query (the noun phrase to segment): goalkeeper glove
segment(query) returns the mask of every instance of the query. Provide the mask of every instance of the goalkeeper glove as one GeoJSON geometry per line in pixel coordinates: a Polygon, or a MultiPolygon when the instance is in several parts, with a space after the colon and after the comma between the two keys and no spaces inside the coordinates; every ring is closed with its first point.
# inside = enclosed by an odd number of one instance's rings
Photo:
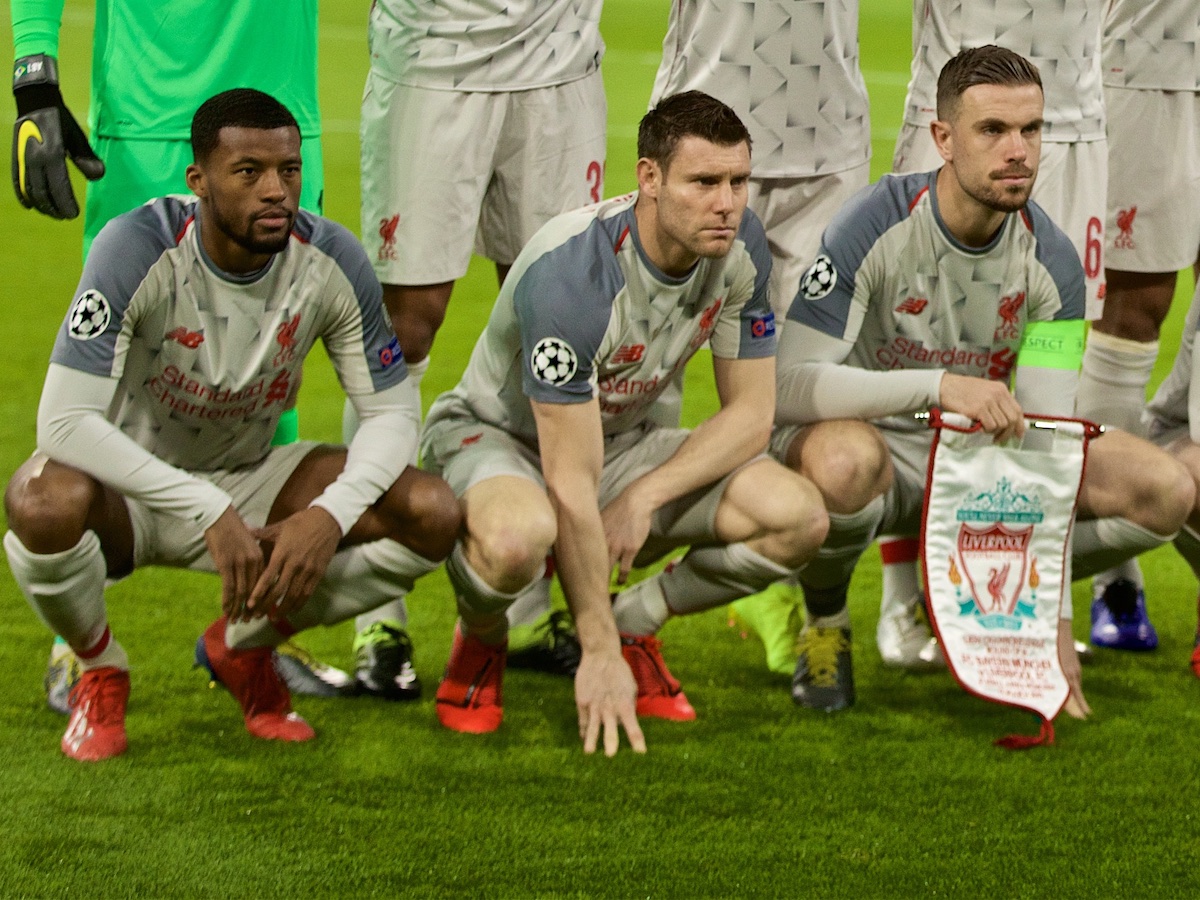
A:
{"type": "Polygon", "coordinates": [[[70,219],[78,216],[79,210],[69,178],[65,161],[68,154],[86,178],[93,181],[104,175],[104,164],[96,155],[75,118],[65,105],[59,88],[57,66],[53,57],[40,54],[17,59],[14,70],[13,91],[17,109],[12,152],[12,177],[17,198],[27,208],[33,208],[53,218],[70,219]]]}

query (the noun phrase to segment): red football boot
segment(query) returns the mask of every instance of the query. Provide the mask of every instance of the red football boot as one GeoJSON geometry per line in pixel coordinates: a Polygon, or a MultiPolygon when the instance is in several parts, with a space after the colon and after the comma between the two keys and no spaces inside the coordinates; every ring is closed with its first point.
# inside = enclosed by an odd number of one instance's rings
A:
{"type": "Polygon", "coordinates": [[[127,747],[124,719],[130,688],[129,672],[110,666],[82,671],[80,679],[70,694],[70,719],[61,743],[62,752],[71,758],[82,761],[98,761],[122,754],[127,747]]]}
{"type": "Polygon", "coordinates": [[[289,691],[274,666],[272,647],[265,647],[237,650],[228,648],[224,638],[227,620],[223,615],[208,628],[197,642],[196,662],[208,669],[214,681],[224,685],[241,705],[247,730],[260,739],[300,742],[313,739],[316,733],[306,721],[291,709],[289,691]]]}
{"type": "Polygon", "coordinates": [[[637,684],[636,712],[639,717],[651,717],[677,721],[691,721],[696,719],[696,712],[684,694],[678,680],[670,673],[660,652],[661,641],[653,636],[637,636],[621,634],[621,648],[623,656],[632,671],[637,684]]]}
{"type": "Polygon", "coordinates": [[[491,732],[499,728],[503,718],[502,685],[507,653],[507,641],[498,645],[488,645],[472,635],[463,635],[460,627],[456,626],[453,645],[444,675],[436,693],[436,707],[438,718],[443,726],[461,732],[479,734],[491,732]]]}

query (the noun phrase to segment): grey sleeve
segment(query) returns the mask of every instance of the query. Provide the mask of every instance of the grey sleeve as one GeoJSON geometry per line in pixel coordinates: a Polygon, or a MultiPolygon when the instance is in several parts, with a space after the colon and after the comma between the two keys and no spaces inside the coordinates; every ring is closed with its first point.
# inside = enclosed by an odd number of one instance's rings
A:
{"type": "Polygon", "coordinates": [[[739,238],[744,243],[753,272],[752,294],[740,311],[740,334],[738,359],[766,358],[774,355],[777,349],[776,324],[770,301],[769,288],[772,260],[764,228],[754,211],[747,209],[739,231],[739,238]]]}
{"type": "Polygon", "coordinates": [[[599,239],[599,229],[588,229],[542,256],[522,273],[513,290],[513,303],[521,340],[523,392],[532,400],[548,403],[584,403],[594,396],[596,359],[612,315],[613,301],[625,283],[611,246],[599,239]]]}
{"type": "Polygon", "coordinates": [[[1065,233],[1033,202],[1026,206],[1030,225],[1037,240],[1036,257],[1049,273],[1057,290],[1061,306],[1053,319],[1084,319],[1086,312],[1086,284],[1085,275],[1077,250],[1065,233]]]}
{"type": "Polygon", "coordinates": [[[108,222],[93,241],[73,301],[59,329],[51,356],[51,362],[96,375],[107,376],[117,374],[114,370],[116,345],[130,301],[162,254],[176,244],[175,234],[185,226],[187,208],[177,200],[167,198],[136,209],[108,222]]]}
{"type": "Polygon", "coordinates": [[[332,259],[349,283],[356,299],[361,322],[361,347],[339,348],[340,334],[325,335],[324,340],[336,365],[337,353],[362,352],[375,393],[402,383],[407,375],[407,367],[390,319],[384,307],[381,286],[363,247],[347,228],[331,221],[301,210],[297,220],[296,232],[332,259]]]}

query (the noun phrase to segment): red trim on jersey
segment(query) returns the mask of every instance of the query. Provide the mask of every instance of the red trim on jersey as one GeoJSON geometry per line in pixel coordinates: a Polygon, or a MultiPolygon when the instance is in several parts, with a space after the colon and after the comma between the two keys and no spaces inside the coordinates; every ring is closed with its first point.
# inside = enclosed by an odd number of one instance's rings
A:
{"type": "Polygon", "coordinates": [[[175,241],[177,245],[181,242],[186,232],[195,219],[194,213],[186,219],[182,227],[175,236],[175,241]]]}
{"type": "Polygon", "coordinates": [[[614,247],[614,254],[619,253],[624,242],[630,232],[630,227],[626,226],[619,237],[614,247]]]}
{"type": "Polygon", "coordinates": [[[297,231],[293,230],[290,233],[291,237],[295,238],[303,244],[307,245],[310,242],[303,238],[297,231]]]}
{"type": "Polygon", "coordinates": [[[1033,231],[1032,223],[1025,208],[1019,210],[1021,219],[1024,223],[1027,229],[1031,232],[1033,231]]]}
{"type": "Polygon", "coordinates": [[[909,204],[908,211],[911,213],[915,207],[920,201],[923,196],[928,192],[929,188],[927,186],[922,188],[909,204]]]}

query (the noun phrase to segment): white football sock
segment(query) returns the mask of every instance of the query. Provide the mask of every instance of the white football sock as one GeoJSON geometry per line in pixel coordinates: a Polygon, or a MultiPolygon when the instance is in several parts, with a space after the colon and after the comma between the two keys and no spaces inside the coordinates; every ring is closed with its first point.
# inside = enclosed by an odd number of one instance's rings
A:
{"type": "Polygon", "coordinates": [[[543,576],[530,584],[514,601],[506,610],[506,614],[510,628],[534,625],[551,611],[551,599],[550,592],[552,573],[549,564],[543,576]]]}
{"type": "Polygon", "coordinates": [[[874,541],[883,518],[885,506],[883,496],[877,496],[857,512],[850,514],[829,513],[830,531],[816,557],[803,569],[802,584],[809,588],[831,588],[846,584],[863,552],[874,541]]]}
{"type": "Polygon", "coordinates": [[[39,618],[56,634],[60,635],[75,651],[91,649],[102,636],[107,626],[104,596],[106,565],[100,542],[95,532],[87,530],[74,547],[54,554],[35,554],[28,550],[14,532],[8,530],[4,537],[4,544],[11,571],[21,591],[39,618]]]}
{"type": "Polygon", "coordinates": [[[446,562],[447,573],[455,590],[458,612],[468,630],[486,643],[497,644],[505,640],[508,626],[505,610],[524,594],[533,589],[543,579],[544,568],[539,569],[534,578],[528,585],[511,594],[500,592],[490,586],[468,563],[462,545],[458,543],[446,562]]]}
{"type": "Polygon", "coordinates": [[[1084,353],[1075,412],[1082,418],[1117,427],[1136,435],[1145,436],[1141,418],[1146,405],[1146,389],[1152,374],[1159,350],[1158,342],[1139,342],[1112,336],[1093,328],[1088,337],[1084,353]]]}
{"type": "Polygon", "coordinates": [[[1112,567],[1123,561],[1171,540],[1175,535],[1159,535],[1120,516],[1076,522],[1072,542],[1072,556],[1073,578],[1078,579],[1085,578],[1112,567]]]}
{"type": "Polygon", "coordinates": [[[791,570],[767,558],[742,542],[723,546],[694,546],[682,560],[667,567],[664,571],[621,592],[613,606],[619,631],[639,636],[655,633],[671,613],[682,615],[703,611],[760,591],[775,582],[792,574],[791,570]]]}

